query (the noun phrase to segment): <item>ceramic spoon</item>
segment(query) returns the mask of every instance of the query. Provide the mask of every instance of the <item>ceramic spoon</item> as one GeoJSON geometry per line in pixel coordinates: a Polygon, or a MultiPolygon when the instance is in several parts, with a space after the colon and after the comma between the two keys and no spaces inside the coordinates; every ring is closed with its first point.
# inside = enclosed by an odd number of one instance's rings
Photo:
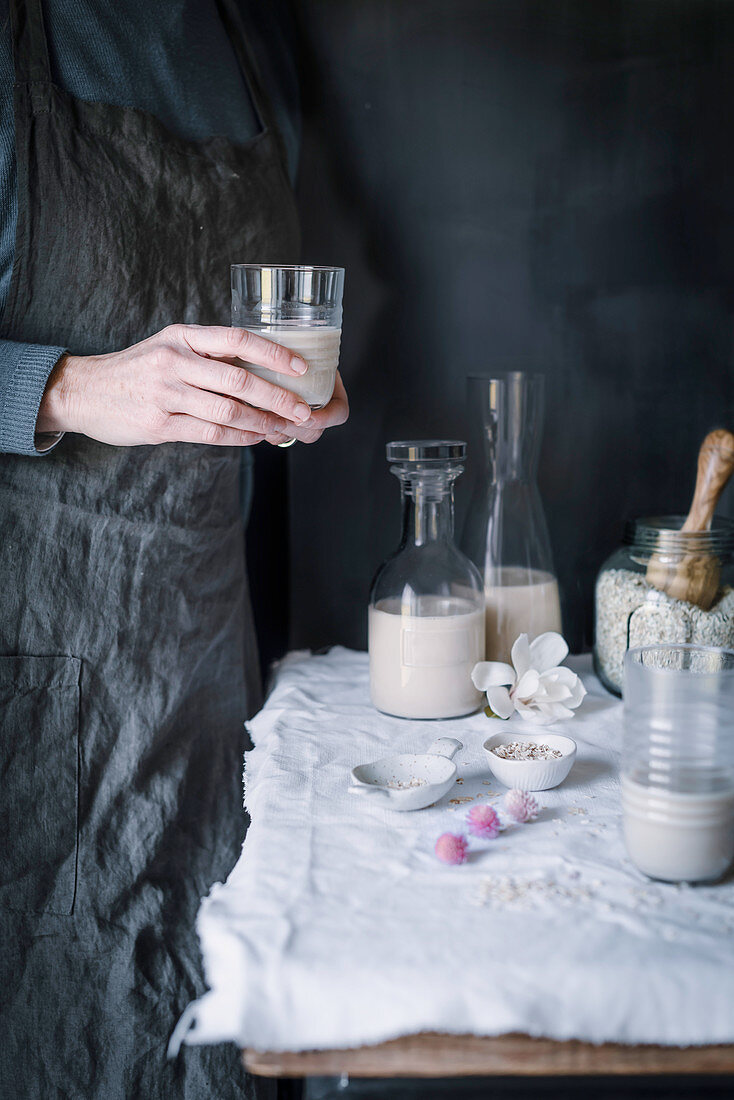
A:
{"type": "Polygon", "coordinates": [[[424,754],[400,754],[356,767],[351,772],[352,784],[349,788],[349,793],[369,798],[375,802],[395,811],[417,810],[433,804],[447,793],[456,780],[457,770],[451,759],[464,745],[454,738],[444,737],[435,741],[424,754]]]}

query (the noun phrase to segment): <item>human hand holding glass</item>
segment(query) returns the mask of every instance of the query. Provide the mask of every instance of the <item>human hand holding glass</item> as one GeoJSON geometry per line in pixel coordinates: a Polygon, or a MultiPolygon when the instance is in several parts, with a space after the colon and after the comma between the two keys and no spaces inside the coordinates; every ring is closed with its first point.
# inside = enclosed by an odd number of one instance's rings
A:
{"type": "MultiPolygon", "coordinates": [[[[311,408],[281,382],[306,372],[304,359],[270,341],[240,329],[177,324],[121,351],[91,356],[64,355],[52,372],[39,409],[36,430],[40,433],[72,431],[118,447],[178,441],[220,445],[249,446],[261,441],[288,438],[306,423],[310,434],[328,425],[315,426],[311,408]],[[266,367],[279,384],[270,383],[239,364],[246,359],[266,367]]],[[[323,410],[328,419],[340,410],[323,410]]]]}

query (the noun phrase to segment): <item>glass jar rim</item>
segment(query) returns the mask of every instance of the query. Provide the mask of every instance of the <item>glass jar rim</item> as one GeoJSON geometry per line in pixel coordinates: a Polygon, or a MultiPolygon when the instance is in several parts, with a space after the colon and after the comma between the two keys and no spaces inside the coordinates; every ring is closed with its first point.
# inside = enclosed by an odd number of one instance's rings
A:
{"type": "Polygon", "coordinates": [[[719,646],[690,643],[661,643],[632,647],[625,652],[624,663],[644,668],[646,672],[664,674],[689,672],[693,675],[709,675],[734,677],[734,649],[719,646]],[[661,664],[647,664],[644,659],[646,655],[661,654],[667,652],[694,653],[715,656],[725,662],[721,668],[696,670],[667,667],[661,664]]]}
{"type": "Polygon", "coordinates": [[[344,272],[344,267],[327,265],[272,264],[264,264],[242,263],[230,265],[231,270],[244,269],[250,270],[289,271],[312,272],[344,272]]]}
{"type": "Polygon", "coordinates": [[[523,378],[531,380],[545,379],[545,375],[542,371],[536,370],[519,370],[500,370],[487,373],[474,373],[466,375],[466,379],[468,383],[479,382],[506,381],[510,379],[523,378]]]}
{"type": "Polygon", "coordinates": [[[673,553],[693,553],[717,555],[729,553],[734,553],[734,521],[724,517],[714,517],[711,528],[707,531],[685,532],[681,530],[687,517],[682,515],[666,515],[660,516],[644,517],[626,521],[623,539],[624,544],[639,550],[654,552],[669,551],[673,553]]]}

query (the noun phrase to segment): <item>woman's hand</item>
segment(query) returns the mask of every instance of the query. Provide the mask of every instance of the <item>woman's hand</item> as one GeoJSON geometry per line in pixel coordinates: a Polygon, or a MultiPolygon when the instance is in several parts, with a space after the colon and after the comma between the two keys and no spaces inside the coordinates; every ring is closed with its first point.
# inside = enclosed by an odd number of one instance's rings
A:
{"type": "Polygon", "coordinates": [[[269,443],[278,444],[295,439],[305,443],[312,443],[318,440],[327,428],[343,424],[349,417],[349,407],[347,395],[340,375],[337,370],[334,393],[329,403],[321,409],[312,411],[310,420],[300,427],[288,428],[286,432],[270,433],[266,438],[269,443]]]}
{"type": "Polygon", "coordinates": [[[131,347],[115,353],[90,356],[64,355],[52,372],[41,403],[36,428],[39,433],[70,431],[83,434],[110,445],[127,446],[175,441],[224,445],[248,446],[267,439],[303,438],[308,443],[319,437],[326,426],[346,420],[346,396],[337,396],[322,410],[313,412],[298,396],[253,375],[235,360],[242,359],[294,378],[306,372],[307,364],[301,357],[283,347],[243,329],[175,324],[131,347]],[[303,435],[300,426],[309,423],[303,435]]]}

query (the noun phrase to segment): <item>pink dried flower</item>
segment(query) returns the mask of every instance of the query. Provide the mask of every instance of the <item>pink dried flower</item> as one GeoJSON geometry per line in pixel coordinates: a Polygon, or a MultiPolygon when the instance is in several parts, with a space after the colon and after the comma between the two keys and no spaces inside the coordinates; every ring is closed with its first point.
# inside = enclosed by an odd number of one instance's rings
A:
{"type": "Polygon", "coordinates": [[[505,794],[504,805],[505,812],[517,823],[525,823],[535,818],[539,810],[538,804],[534,797],[528,792],[516,789],[512,789],[505,794]]]}
{"type": "Polygon", "coordinates": [[[471,808],[468,812],[466,819],[468,830],[472,835],[485,839],[493,839],[497,837],[500,831],[500,824],[498,815],[492,807],[479,805],[471,808]]]}
{"type": "Polygon", "coordinates": [[[467,858],[467,853],[468,845],[464,836],[446,832],[437,839],[435,846],[435,853],[438,859],[445,863],[454,865],[466,863],[467,858]]]}

